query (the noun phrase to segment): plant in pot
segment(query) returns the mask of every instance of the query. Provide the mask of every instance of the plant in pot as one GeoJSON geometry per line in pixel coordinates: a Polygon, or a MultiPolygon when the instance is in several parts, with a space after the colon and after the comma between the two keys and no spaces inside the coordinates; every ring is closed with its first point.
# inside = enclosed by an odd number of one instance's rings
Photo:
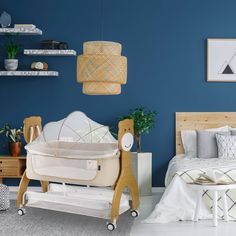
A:
{"type": "Polygon", "coordinates": [[[17,70],[18,66],[18,59],[16,59],[16,58],[18,54],[20,49],[20,45],[13,41],[14,40],[10,40],[6,43],[5,47],[6,49],[7,59],[4,60],[4,66],[7,71],[13,71],[17,70]]]}
{"type": "Polygon", "coordinates": [[[120,118],[120,120],[127,119],[127,118],[135,120],[134,121],[134,133],[137,145],[137,152],[135,152],[131,153],[132,164],[134,176],[136,177],[139,187],[140,195],[143,196],[147,196],[152,194],[152,153],[149,152],[141,153],[141,134],[145,133],[149,133],[150,129],[154,128],[155,122],[156,112],[148,109],[144,107],[140,107],[132,110],[131,109],[129,114],[120,118]]]}
{"type": "Polygon", "coordinates": [[[9,124],[7,124],[1,129],[0,130],[0,134],[3,134],[3,132],[8,139],[9,141],[9,149],[10,155],[14,157],[18,157],[20,155],[22,147],[21,138],[22,132],[23,134],[22,127],[18,128],[11,128],[9,124]]]}
{"type": "Polygon", "coordinates": [[[149,110],[143,107],[139,107],[141,108],[137,108],[132,110],[131,109],[129,114],[120,118],[120,120],[127,119],[125,118],[133,119],[134,121],[134,130],[137,146],[137,152],[140,153],[141,151],[141,134],[144,133],[149,133],[150,129],[151,129],[154,127],[155,123],[155,117],[157,113],[154,111],[149,110]]]}

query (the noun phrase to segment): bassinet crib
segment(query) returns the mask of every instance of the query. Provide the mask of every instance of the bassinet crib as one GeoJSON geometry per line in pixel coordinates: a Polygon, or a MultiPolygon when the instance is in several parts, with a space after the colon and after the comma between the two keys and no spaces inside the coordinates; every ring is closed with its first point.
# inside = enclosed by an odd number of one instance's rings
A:
{"type": "Polygon", "coordinates": [[[44,128],[42,133],[40,133],[40,125],[36,124],[34,119],[25,120],[24,132],[26,139],[29,143],[25,147],[27,151],[27,168],[25,173],[22,178],[18,195],[18,213],[22,216],[25,212],[24,206],[43,208],[92,216],[109,219],[112,219],[107,225],[108,230],[113,230],[116,226],[116,221],[119,215],[130,208],[128,197],[122,193],[125,187],[129,187],[132,198],[132,205],[131,216],[138,216],[139,197],[137,184],[132,174],[130,163],[130,152],[133,142],[133,120],[124,120],[119,123],[118,143],[111,134],[108,128],[95,122],[90,119],[82,112],[73,112],[66,118],[60,121],[48,123],[44,128]],[[38,193],[26,191],[30,179],[40,180],[42,184],[44,193],[38,193]],[[89,188],[67,185],[65,184],[74,184],[86,186],[94,186],[89,188]],[[48,181],[63,183],[61,184],[51,184],[47,186],[48,181]],[[108,189],[103,187],[113,187],[113,189],[108,189]],[[35,132],[39,134],[37,138],[35,132]]]}

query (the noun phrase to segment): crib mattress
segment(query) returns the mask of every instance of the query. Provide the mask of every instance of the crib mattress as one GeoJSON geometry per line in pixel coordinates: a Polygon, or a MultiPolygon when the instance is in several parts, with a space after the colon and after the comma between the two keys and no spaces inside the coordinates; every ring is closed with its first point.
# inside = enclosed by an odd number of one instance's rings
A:
{"type": "MultiPolygon", "coordinates": [[[[79,214],[108,219],[110,218],[110,216],[114,191],[109,189],[79,187],[75,186],[66,186],[66,189],[63,189],[63,186],[59,184],[49,184],[49,191],[45,193],[41,193],[37,192],[27,191],[24,196],[26,200],[26,206],[53,210],[71,213],[79,214]]],[[[126,211],[130,208],[129,203],[129,199],[127,195],[122,194],[120,205],[120,214],[126,211]]]]}

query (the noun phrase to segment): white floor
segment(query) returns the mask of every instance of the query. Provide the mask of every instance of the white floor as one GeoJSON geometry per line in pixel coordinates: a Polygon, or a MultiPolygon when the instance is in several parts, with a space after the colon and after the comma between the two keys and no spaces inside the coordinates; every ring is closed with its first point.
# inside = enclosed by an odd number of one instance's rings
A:
{"type": "Polygon", "coordinates": [[[141,204],[140,215],[135,222],[132,228],[131,232],[131,236],[172,236],[230,236],[236,234],[236,222],[229,222],[227,223],[219,220],[219,223],[217,227],[213,227],[212,221],[207,220],[203,220],[196,223],[194,222],[176,222],[164,224],[142,224],[140,221],[148,216],[149,214],[155,206],[158,201],[160,200],[161,194],[156,193],[149,197],[141,197],[141,204]]]}

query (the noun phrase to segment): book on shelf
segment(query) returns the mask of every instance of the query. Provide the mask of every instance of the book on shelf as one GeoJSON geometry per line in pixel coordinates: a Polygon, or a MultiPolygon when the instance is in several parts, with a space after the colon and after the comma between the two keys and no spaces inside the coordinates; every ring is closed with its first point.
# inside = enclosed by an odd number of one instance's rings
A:
{"type": "Polygon", "coordinates": [[[36,29],[36,26],[32,24],[14,24],[14,28],[18,28],[23,29],[33,30],[36,29]]]}

